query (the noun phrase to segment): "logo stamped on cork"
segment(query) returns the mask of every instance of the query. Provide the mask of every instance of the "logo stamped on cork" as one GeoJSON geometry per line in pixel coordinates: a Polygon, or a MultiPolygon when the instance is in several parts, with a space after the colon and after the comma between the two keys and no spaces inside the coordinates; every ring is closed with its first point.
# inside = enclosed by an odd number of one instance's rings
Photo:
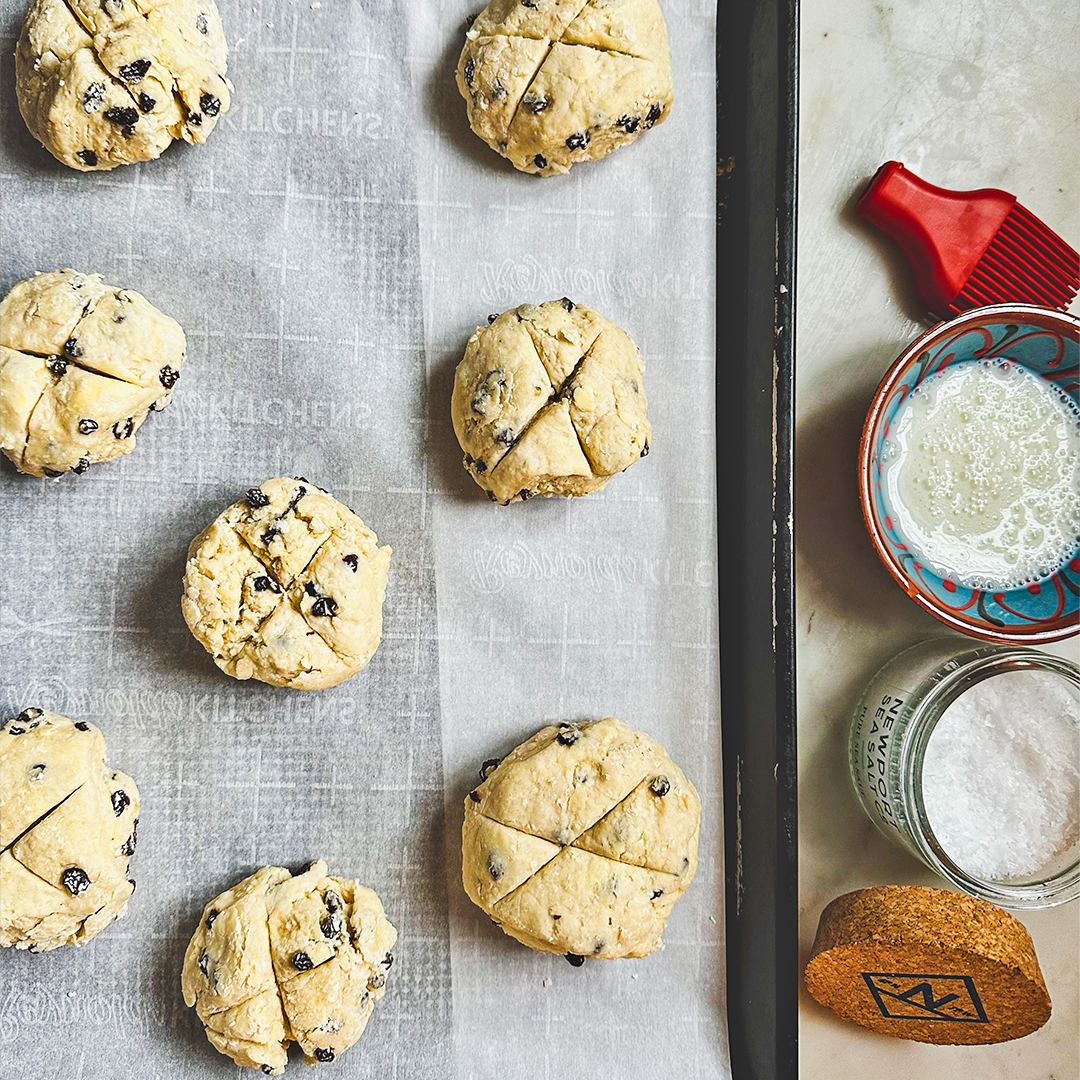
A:
{"type": "Polygon", "coordinates": [[[839,896],[824,908],[805,972],[805,987],[816,1000],[846,1020],[885,1036],[942,1045],[999,1043],[1031,1034],[1049,1020],[1051,1004],[1030,936],[1022,924],[1006,911],[982,899],[947,890],[913,886],[884,886],[859,890],[839,896]]]}
{"type": "Polygon", "coordinates": [[[862,977],[883,1017],[898,1020],[932,1020],[959,1023],[987,1023],[988,1019],[972,978],[966,975],[934,975],[884,972],[861,972],[862,977]]]}

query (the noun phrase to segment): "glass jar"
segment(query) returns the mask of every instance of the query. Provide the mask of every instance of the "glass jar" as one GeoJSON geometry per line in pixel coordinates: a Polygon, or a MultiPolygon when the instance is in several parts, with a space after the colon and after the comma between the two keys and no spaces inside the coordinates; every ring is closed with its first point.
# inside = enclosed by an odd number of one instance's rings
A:
{"type": "Polygon", "coordinates": [[[1033,877],[983,881],[958,866],[940,844],[929,823],[923,797],[923,767],[930,738],[942,714],[961,695],[985,679],[1008,672],[1031,670],[1052,673],[1065,681],[1080,704],[1080,671],[1074,663],[1029,648],[995,645],[965,647],[957,638],[939,638],[921,643],[901,653],[877,672],[866,688],[854,713],[849,740],[849,770],[860,802],[879,830],[955,885],[974,896],[1014,909],[1056,906],[1080,896],[1080,842],[1076,842],[1033,877]]]}

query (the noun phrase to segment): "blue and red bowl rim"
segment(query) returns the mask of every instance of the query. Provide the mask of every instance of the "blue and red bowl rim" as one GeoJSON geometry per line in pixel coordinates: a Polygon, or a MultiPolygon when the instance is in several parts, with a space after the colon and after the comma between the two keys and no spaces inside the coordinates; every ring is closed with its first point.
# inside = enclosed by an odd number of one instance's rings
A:
{"type": "Polygon", "coordinates": [[[910,343],[892,364],[876,390],[863,427],[858,456],[858,478],[860,502],[864,522],[878,557],[895,581],[916,604],[945,624],[969,636],[996,643],[1021,645],[1044,644],[1062,640],[1077,634],[1080,629],[1080,609],[1065,614],[1053,623],[1029,627],[1014,625],[999,629],[971,622],[947,608],[939,606],[916,587],[898,563],[880,530],[872,510],[872,460],[873,434],[895,386],[914,358],[940,340],[968,327],[1001,321],[1020,321],[1072,337],[1080,341],[1080,318],[1067,313],[1030,305],[1000,304],[971,309],[952,319],[939,322],[910,343]]]}

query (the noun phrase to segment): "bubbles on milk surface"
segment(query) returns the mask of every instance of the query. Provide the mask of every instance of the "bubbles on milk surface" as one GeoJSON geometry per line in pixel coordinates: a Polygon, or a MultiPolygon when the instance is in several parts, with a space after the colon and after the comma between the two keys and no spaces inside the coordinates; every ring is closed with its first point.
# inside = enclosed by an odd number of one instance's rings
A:
{"type": "Polygon", "coordinates": [[[955,364],[925,380],[904,402],[881,454],[882,474],[899,530],[914,555],[934,572],[975,588],[1007,590],[1045,578],[1069,561],[1076,550],[1080,531],[1080,411],[1065,393],[1021,365],[1001,359],[955,364]]]}

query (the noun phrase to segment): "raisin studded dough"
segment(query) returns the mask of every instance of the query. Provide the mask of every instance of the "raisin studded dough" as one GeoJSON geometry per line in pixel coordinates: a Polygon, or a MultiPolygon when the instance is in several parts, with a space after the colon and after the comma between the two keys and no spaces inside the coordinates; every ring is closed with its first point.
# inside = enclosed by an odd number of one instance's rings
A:
{"type": "Polygon", "coordinates": [[[193,634],[212,656],[219,669],[240,680],[254,678],[273,685],[309,690],[333,687],[366,667],[381,641],[383,603],[391,553],[390,547],[379,547],[376,535],[350,510],[325,491],[302,478],[269,479],[225,511],[190,544],[184,583],[183,614],[193,634]]]}
{"type": "Polygon", "coordinates": [[[519,170],[544,176],[567,172],[574,163],[601,158],[667,118],[673,98],[669,47],[663,15],[656,0],[492,0],[468,30],[457,70],[457,85],[466,102],[473,131],[519,170]]]}
{"type": "Polygon", "coordinates": [[[104,284],[100,276],[65,269],[37,275],[17,283],[0,304],[0,448],[22,473],[56,478],[66,472],[82,473],[93,463],[104,462],[133,451],[136,432],[151,411],[160,411],[168,404],[185,359],[186,341],[181,327],[138,293],[104,284]]]}
{"type": "Polygon", "coordinates": [[[34,0],[28,11],[16,51],[16,87],[20,110],[32,134],[61,162],[80,171],[99,170],[156,158],[178,137],[190,143],[202,143],[230,105],[232,86],[226,76],[227,47],[215,0],[34,0]]]}
{"type": "Polygon", "coordinates": [[[650,436],[640,354],[627,334],[598,313],[565,299],[537,305],[523,305],[494,318],[472,335],[456,372],[452,403],[454,429],[464,454],[464,467],[493,500],[506,505],[540,495],[580,496],[602,488],[610,478],[648,453],[650,436]]]}
{"type": "Polygon", "coordinates": [[[485,763],[483,783],[466,797],[463,833],[463,884],[467,895],[509,935],[536,950],[566,954],[576,964],[583,958],[643,957],[659,947],[666,919],[696,871],[701,803],[694,788],[657,742],[612,717],[596,722],[545,727],[499,763],[485,763]]]}
{"type": "Polygon", "coordinates": [[[97,727],[33,707],[0,725],[0,945],[44,953],[65,944],[83,944],[124,912],[135,885],[128,878],[128,862],[135,849],[139,796],[133,779],[105,766],[105,740],[97,727]]]}
{"type": "Polygon", "coordinates": [[[397,936],[376,893],[356,882],[327,876],[326,863],[317,860],[296,877],[280,867],[264,867],[209,903],[186,951],[181,985],[187,1006],[194,1005],[212,1046],[238,1063],[274,1075],[282,1073],[287,1063],[287,1044],[298,1042],[308,1064],[331,1061],[354,1044],[363,1033],[375,1003],[383,994],[397,936]]]}

